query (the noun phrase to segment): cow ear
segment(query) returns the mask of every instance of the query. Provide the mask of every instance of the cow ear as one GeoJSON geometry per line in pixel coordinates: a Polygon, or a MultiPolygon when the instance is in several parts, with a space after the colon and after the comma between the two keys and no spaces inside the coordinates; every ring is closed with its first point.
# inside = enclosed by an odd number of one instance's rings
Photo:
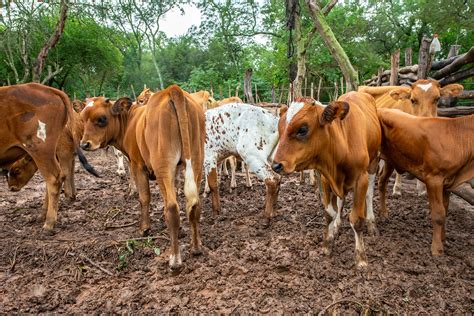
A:
{"type": "Polygon", "coordinates": [[[111,114],[114,115],[118,115],[125,112],[129,110],[132,105],[132,101],[130,98],[126,97],[118,99],[116,102],[115,102],[110,110],[111,114]]]}
{"type": "Polygon", "coordinates": [[[344,101],[334,101],[329,104],[324,110],[319,119],[321,125],[323,125],[330,124],[334,119],[338,118],[342,120],[345,118],[349,111],[350,107],[348,103],[344,101]]]}
{"type": "Polygon", "coordinates": [[[393,99],[397,101],[406,99],[410,99],[411,93],[411,88],[406,87],[404,88],[399,88],[391,91],[389,94],[393,99]]]}
{"type": "Polygon", "coordinates": [[[288,106],[286,105],[282,105],[279,110],[279,116],[281,117],[287,112],[288,108],[288,106]]]}
{"type": "Polygon", "coordinates": [[[456,96],[460,94],[463,90],[465,88],[461,85],[459,84],[449,84],[440,89],[440,95],[443,97],[452,96],[456,96]]]}

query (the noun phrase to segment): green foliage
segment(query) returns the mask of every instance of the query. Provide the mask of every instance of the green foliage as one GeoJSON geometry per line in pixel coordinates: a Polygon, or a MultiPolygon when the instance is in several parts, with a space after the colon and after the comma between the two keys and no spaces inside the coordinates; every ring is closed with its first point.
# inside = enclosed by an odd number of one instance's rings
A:
{"type": "Polygon", "coordinates": [[[140,240],[135,240],[133,239],[125,241],[125,244],[118,249],[118,258],[119,264],[118,262],[117,270],[121,271],[127,267],[129,262],[130,257],[134,255],[138,251],[141,249],[148,248],[152,249],[156,256],[159,256],[161,253],[161,248],[154,246],[153,238],[150,237],[142,241],[140,240]]]}
{"type": "MultiPolygon", "coordinates": [[[[80,3],[72,3],[62,39],[48,56],[45,69],[61,67],[61,71],[46,83],[79,98],[102,94],[112,97],[138,94],[144,84],[154,89],[175,83],[190,91],[212,88],[216,98],[226,97],[240,85],[238,94],[242,97],[243,77],[246,68],[253,68],[253,82],[262,101],[270,101],[272,86],[276,89],[276,99],[286,100],[286,90],[281,94],[280,88],[288,89],[290,68],[296,64],[296,56],[287,57],[289,36],[286,26],[285,6],[282,0],[252,1],[220,1],[208,0],[195,2],[202,14],[201,25],[191,28],[187,35],[176,38],[168,38],[159,32],[158,21],[168,9],[182,5],[183,1],[163,1],[151,0],[141,3],[134,0],[119,0],[91,5],[80,3]]],[[[441,0],[371,1],[343,0],[334,7],[326,19],[357,71],[361,80],[370,77],[381,66],[387,69],[390,65],[390,54],[397,48],[401,48],[401,65],[405,64],[403,50],[409,47],[413,48],[413,60],[416,64],[419,43],[423,35],[438,33],[442,46],[440,57],[445,57],[451,45],[460,44],[462,54],[474,45],[474,18],[472,2],[461,0],[441,0]]],[[[33,61],[56,25],[58,14],[58,4],[39,3],[33,7],[20,2],[11,8],[10,15],[3,14],[0,20],[0,84],[4,85],[29,80],[33,61]]],[[[339,82],[342,75],[337,65],[320,37],[315,35],[309,45],[306,60],[308,86],[311,81],[316,85],[322,77],[323,99],[329,98],[335,82],[339,82]]],[[[304,0],[300,0],[300,7],[302,18],[303,38],[307,38],[313,24],[304,0]]]]}

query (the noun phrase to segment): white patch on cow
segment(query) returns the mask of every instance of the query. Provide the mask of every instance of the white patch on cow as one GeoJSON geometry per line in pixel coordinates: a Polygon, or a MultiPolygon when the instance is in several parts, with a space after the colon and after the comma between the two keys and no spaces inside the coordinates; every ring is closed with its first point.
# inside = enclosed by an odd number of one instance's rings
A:
{"type": "Polygon", "coordinates": [[[36,136],[44,142],[45,142],[46,138],[46,124],[40,121],[38,121],[38,125],[37,132],[36,136]]]}
{"type": "Polygon", "coordinates": [[[333,209],[332,203],[329,204],[327,209],[326,212],[331,216],[333,220],[330,223],[328,227],[328,238],[334,238],[334,237],[337,233],[341,224],[341,215],[343,204],[343,200],[338,197],[337,198],[337,211],[333,209]]]}
{"type": "Polygon", "coordinates": [[[94,105],[94,101],[89,101],[86,106],[87,107],[92,107],[94,105]]]}
{"type": "Polygon", "coordinates": [[[119,150],[114,147],[112,147],[113,149],[113,151],[117,161],[117,174],[120,176],[125,176],[126,174],[125,166],[124,161],[124,156],[119,150]]]}
{"type": "Polygon", "coordinates": [[[286,115],[286,123],[289,124],[295,115],[303,108],[304,104],[303,102],[294,102],[290,104],[290,106],[287,111],[286,115]]]}
{"type": "Polygon", "coordinates": [[[426,84],[418,84],[417,87],[418,87],[426,92],[432,87],[432,83],[428,83],[426,84]]]}
{"type": "Polygon", "coordinates": [[[367,217],[367,221],[371,222],[375,222],[375,218],[373,208],[373,199],[375,183],[375,174],[369,174],[368,179],[369,177],[368,189],[366,195],[366,203],[367,217]]]}
{"type": "Polygon", "coordinates": [[[197,204],[198,202],[198,192],[197,187],[194,176],[194,172],[192,166],[191,159],[186,159],[186,165],[185,178],[184,191],[186,198],[186,207],[188,212],[190,211],[191,207],[197,204]]]}
{"type": "Polygon", "coordinates": [[[393,195],[397,195],[400,196],[401,194],[401,175],[397,172],[396,171],[396,175],[395,182],[393,188],[393,195]]]}

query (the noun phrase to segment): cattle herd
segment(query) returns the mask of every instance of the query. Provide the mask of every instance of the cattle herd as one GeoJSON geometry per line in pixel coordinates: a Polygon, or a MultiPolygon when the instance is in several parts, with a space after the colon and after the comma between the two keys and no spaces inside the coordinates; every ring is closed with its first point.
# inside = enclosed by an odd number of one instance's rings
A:
{"type": "MultiPolygon", "coordinates": [[[[392,194],[400,194],[400,174],[407,172],[418,179],[419,195],[427,194],[430,206],[433,232],[431,250],[433,256],[443,255],[445,235],[445,224],[451,191],[461,184],[474,180],[474,115],[455,118],[437,118],[437,100],[443,96],[457,96],[464,88],[457,83],[441,87],[437,80],[419,80],[410,86],[374,87],[360,87],[359,91],[347,93],[326,105],[309,98],[298,98],[287,106],[282,104],[277,114],[257,105],[245,104],[237,97],[216,101],[205,91],[189,93],[174,85],[155,93],[146,88],[135,101],[126,97],[113,101],[102,96],[72,102],[64,92],[39,84],[31,83],[0,88],[0,167],[6,172],[9,189],[19,191],[38,169],[46,183],[46,192],[40,217],[45,233],[52,233],[57,217],[60,193],[64,182],[64,192],[67,199],[75,200],[74,171],[75,154],[86,170],[95,176],[100,176],[88,162],[82,150],[91,151],[112,146],[119,160],[125,156],[129,163],[131,188],[138,192],[140,210],[139,231],[142,236],[150,233],[150,180],[157,181],[164,204],[164,213],[170,240],[169,265],[172,270],[179,270],[183,266],[178,239],[180,220],[175,180],[182,172],[184,180],[185,212],[191,226],[191,251],[195,256],[203,252],[199,225],[201,214],[200,181],[205,180],[205,193],[211,193],[213,216],[218,216],[221,206],[218,188],[219,175],[229,160],[232,178],[231,189],[235,187],[236,160],[241,160],[246,170],[247,186],[252,186],[248,173],[253,172],[266,186],[264,217],[265,224],[270,224],[283,176],[296,171],[315,170],[326,219],[322,252],[330,254],[341,223],[341,215],[347,193],[353,192],[353,202],[348,218],[355,237],[355,265],[362,268],[368,264],[362,236],[365,224],[370,235],[377,233],[373,203],[374,190],[377,174],[380,200],[379,216],[387,218],[386,196],[387,182],[394,170],[398,173],[392,194]]],[[[118,172],[125,173],[122,165],[118,172]]]]}

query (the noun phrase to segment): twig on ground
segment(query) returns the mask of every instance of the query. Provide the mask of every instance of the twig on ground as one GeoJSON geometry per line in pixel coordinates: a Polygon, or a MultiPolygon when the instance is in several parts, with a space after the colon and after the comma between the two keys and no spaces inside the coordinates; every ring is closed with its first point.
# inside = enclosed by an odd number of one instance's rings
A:
{"type": "Polygon", "coordinates": [[[119,225],[113,225],[107,226],[105,222],[104,224],[104,228],[107,229],[115,229],[129,227],[134,225],[137,224],[137,221],[132,222],[127,224],[119,225]]]}
{"type": "Polygon", "coordinates": [[[318,316],[322,316],[323,315],[332,307],[339,304],[349,303],[360,306],[363,310],[364,309],[364,305],[363,304],[356,301],[345,299],[337,301],[336,301],[326,306],[323,310],[318,313],[318,316]]]}
{"type": "MultiPolygon", "coordinates": [[[[114,274],[108,270],[104,268],[85,255],[84,254],[80,254],[76,257],[78,257],[86,261],[103,272],[111,276],[115,275],[114,274]]],[[[76,256],[74,252],[73,254],[72,252],[68,253],[72,256],[76,256]]]]}
{"type": "Polygon", "coordinates": [[[169,241],[169,238],[165,236],[156,235],[156,236],[143,237],[133,238],[128,239],[118,240],[118,242],[137,241],[143,240],[154,239],[161,239],[169,241]]]}
{"type": "Polygon", "coordinates": [[[18,245],[15,249],[14,253],[13,258],[11,261],[11,264],[9,270],[11,272],[13,272],[15,268],[16,264],[17,252],[19,247],[18,245]]]}

